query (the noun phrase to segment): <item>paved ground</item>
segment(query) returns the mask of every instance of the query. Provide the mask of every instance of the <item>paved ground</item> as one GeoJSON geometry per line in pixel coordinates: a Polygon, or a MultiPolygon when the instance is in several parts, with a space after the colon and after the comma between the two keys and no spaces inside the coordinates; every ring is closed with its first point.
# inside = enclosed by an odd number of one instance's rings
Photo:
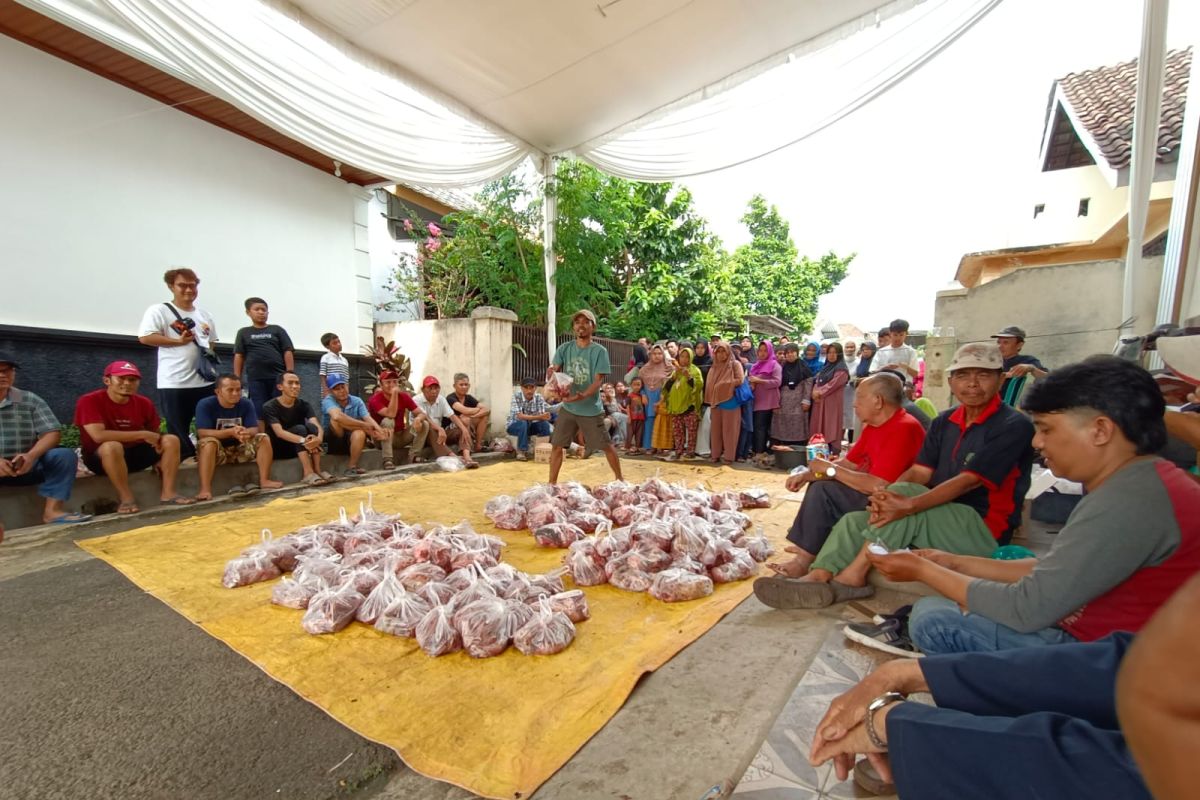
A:
{"type": "MultiPolygon", "coordinates": [[[[108,567],[77,548],[71,539],[102,535],[143,524],[148,520],[111,520],[73,529],[45,528],[10,534],[0,549],[0,668],[6,686],[0,699],[0,784],[6,797],[71,798],[322,798],[379,796],[417,800],[471,797],[464,791],[415,775],[390,751],[353,734],[108,567]]],[[[695,799],[717,785],[726,793],[735,785],[836,620],[834,615],[770,612],[751,598],[660,670],[644,679],[619,714],[537,793],[537,798],[695,799]]]]}

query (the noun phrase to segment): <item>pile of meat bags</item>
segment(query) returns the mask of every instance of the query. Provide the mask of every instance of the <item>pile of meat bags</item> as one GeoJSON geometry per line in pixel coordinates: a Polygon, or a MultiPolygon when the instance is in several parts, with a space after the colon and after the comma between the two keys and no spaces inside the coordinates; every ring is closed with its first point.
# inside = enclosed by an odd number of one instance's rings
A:
{"type": "Polygon", "coordinates": [[[742,509],[769,507],[770,496],[761,488],[713,493],[700,488],[691,489],[653,478],[639,485],[618,481],[590,489],[578,483],[534,486],[516,497],[499,496],[489,501],[484,511],[498,528],[512,530],[530,529],[539,546],[567,548],[566,567],[578,587],[608,583],[626,591],[647,591],[658,600],[672,602],[696,599],[713,593],[713,584],[749,579],[774,552],[766,537],[747,533],[752,521],[742,509]]]}
{"type": "Polygon", "coordinates": [[[226,565],[222,583],[230,588],[271,580],[291,571],[274,588],[271,599],[276,605],[305,610],[301,625],[310,634],[335,633],[356,620],[391,635],[414,638],[431,657],[462,650],[474,658],[500,655],[511,643],[525,655],[551,655],[568,647],[575,637],[575,623],[588,619],[588,606],[582,590],[566,591],[559,572],[542,575],[528,575],[501,561],[502,539],[477,533],[464,521],[453,527],[408,525],[394,515],[381,514],[366,506],[357,517],[348,517],[343,509],[338,520],[308,527],[278,539],[265,532],[263,542],[248,548],[226,565]]]}

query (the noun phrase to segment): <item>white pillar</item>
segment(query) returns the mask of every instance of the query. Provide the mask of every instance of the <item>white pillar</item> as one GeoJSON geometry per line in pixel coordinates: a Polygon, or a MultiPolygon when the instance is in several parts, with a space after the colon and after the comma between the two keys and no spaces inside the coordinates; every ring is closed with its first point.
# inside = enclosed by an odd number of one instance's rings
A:
{"type": "Polygon", "coordinates": [[[556,164],[554,156],[544,155],[541,167],[544,177],[544,191],[543,214],[544,266],[547,294],[547,320],[548,354],[551,359],[556,348],[556,256],[554,247],[557,204],[555,185],[556,164]]]}
{"type": "Polygon", "coordinates": [[[1169,224],[1156,323],[1181,323],[1188,315],[1186,307],[1182,305],[1188,299],[1183,290],[1192,288],[1188,283],[1194,283],[1197,247],[1200,243],[1200,230],[1195,225],[1196,201],[1195,182],[1196,178],[1198,133],[1200,129],[1200,84],[1194,79],[1199,73],[1193,55],[1178,162],[1176,168],[1174,193],[1169,224]],[[1183,241],[1191,219],[1191,241],[1183,241]],[[1186,276],[1183,285],[1179,281],[1180,275],[1186,276]]]}

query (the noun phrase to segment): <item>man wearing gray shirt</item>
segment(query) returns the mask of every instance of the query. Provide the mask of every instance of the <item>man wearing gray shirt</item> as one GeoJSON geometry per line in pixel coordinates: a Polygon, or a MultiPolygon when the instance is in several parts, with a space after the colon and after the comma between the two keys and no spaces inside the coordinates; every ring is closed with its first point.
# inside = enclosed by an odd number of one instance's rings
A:
{"type": "Polygon", "coordinates": [[[1087,491],[1044,558],[1010,561],[958,556],[931,550],[868,556],[873,566],[895,581],[921,580],[944,596],[918,600],[909,619],[909,637],[926,654],[995,650],[1099,639],[1115,631],[1137,632],[1178,587],[1200,571],[1200,486],[1175,466],[1152,455],[1165,443],[1164,404],[1154,379],[1138,365],[1112,356],[1097,356],[1051,374],[1029,392],[1022,406],[1033,415],[1036,431],[1033,442],[1055,474],[1082,483],[1087,491]]]}

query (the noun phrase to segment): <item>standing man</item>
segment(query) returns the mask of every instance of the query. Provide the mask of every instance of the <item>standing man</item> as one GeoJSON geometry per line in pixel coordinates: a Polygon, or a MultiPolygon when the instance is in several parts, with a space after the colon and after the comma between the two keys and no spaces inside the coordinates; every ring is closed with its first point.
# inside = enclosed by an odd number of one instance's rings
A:
{"type": "Polygon", "coordinates": [[[323,432],[315,411],[307,401],[300,397],[301,387],[300,377],[291,371],[279,375],[278,384],[280,395],[265,404],[263,413],[273,453],[273,458],[277,460],[296,458],[300,461],[303,473],[302,482],[307,485],[325,485],[336,480],[331,474],[320,470],[320,462],[323,432]]]}
{"type": "Polygon", "coordinates": [[[1005,373],[1000,392],[1002,401],[1010,405],[1015,405],[1020,399],[1030,374],[1036,379],[1045,378],[1049,372],[1036,357],[1021,353],[1026,337],[1025,331],[1018,326],[1010,325],[990,337],[996,341],[1002,355],[1005,373]]]}
{"type": "Polygon", "coordinates": [[[164,273],[164,280],[172,293],[172,302],[154,304],[145,311],[139,330],[139,342],[157,348],[157,392],[169,433],[179,440],[181,459],[194,458],[195,448],[190,437],[190,428],[197,404],[213,393],[213,380],[203,378],[198,370],[203,354],[217,342],[214,320],[207,312],[195,305],[200,281],[194,271],[188,268],[172,268],[164,273]]]}
{"type": "Polygon", "coordinates": [[[349,478],[363,475],[366,471],[357,465],[368,436],[377,441],[390,439],[390,435],[371,417],[365,403],[357,396],[351,395],[346,381],[338,376],[330,375],[327,379],[328,394],[322,402],[323,426],[330,455],[348,455],[349,459],[344,475],[349,478]]]}
{"type": "Polygon", "coordinates": [[[440,395],[440,383],[435,376],[430,375],[423,378],[420,397],[414,398],[419,408],[430,421],[430,428],[427,433],[428,439],[418,433],[414,446],[414,452],[422,452],[427,441],[432,448],[435,456],[450,455],[449,444],[458,444],[462,458],[468,469],[474,469],[480,465],[471,458],[470,447],[470,432],[465,421],[451,408],[445,397],[440,395]]]}
{"type": "Polygon", "coordinates": [[[367,402],[368,410],[372,417],[389,435],[380,442],[383,469],[390,470],[395,468],[394,448],[398,446],[403,448],[412,446],[418,434],[423,438],[429,433],[429,420],[414,401],[413,397],[399,388],[399,379],[396,372],[388,370],[379,375],[380,386],[367,402]],[[413,414],[411,426],[405,425],[409,413],[413,414]]]}
{"type": "Polygon", "coordinates": [[[269,474],[274,459],[268,435],[259,431],[266,424],[258,418],[253,402],[242,397],[242,384],[236,374],[224,374],[218,377],[214,396],[202,400],[197,406],[196,423],[198,442],[197,458],[200,487],[196,500],[212,500],[212,480],[217,466],[225,464],[241,464],[255,462],[259,473],[259,484],[234,485],[227,493],[234,497],[246,497],[257,493],[262,489],[277,489],[283,486],[282,482],[271,480],[269,474]]]}
{"type": "Polygon", "coordinates": [[[547,380],[554,372],[563,372],[571,376],[573,381],[562,403],[551,440],[552,448],[548,483],[556,484],[562,463],[565,448],[573,442],[578,431],[583,433],[586,451],[603,450],[616,479],[623,480],[619,457],[605,427],[604,412],[599,392],[611,369],[608,351],[603,345],[592,341],[597,322],[594,312],[582,308],[571,318],[576,340],[565,342],[556,349],[547,372],[547,380]]]}
{"type": "MultiPolygon", "coordinates": [[[[43,522],[54,524],[70,524],[89,520],[91,515],[72,512],[65,508],[76,476],[77,458],[73,450],[58,446],[61,436],[59,423],[47,404],[37,394],[14,387],[18,363],[8,354],[0,353],[0,486],[18,486],[39,484],[39,494],[45,498],[43,522]]],[[[0,525],[0,541],[4,535],[0,525]]]]}
{"type": "Polygon", "coordinates": [[[103,379],[105,388],[85,394],[77,400],[74,423],[79,427],[84,464],[94,473],[107,476],[119,495],[118,514],[127,515],[140,511],[128,481],[130,473],[156,467],[161,476],[160,500],[163,505],[192,505],[196,500],[176,495],[175,485],[180,462],[180,439],[172,434],[160,434],[160,417],[151,401],[138,393],[142,374],[131,362],[116,361],[106,367],[103,379]]]}
{"type": "Polygon", "coordinates": [[[244,365],[249,396],[256,415],[260,432],[265,431],[265,423],[262,419],[263,405],[278,394],[277,384],[279,373],[294,371],[294,349],[290,337],[282,327],[267,323],[269,311],[266,301],[258,297],[252,297],[245,300],[246,313],[253,325],[238,330],[235,340],[233,374],[240,378],[244,365]]]}
{"type": "Polygon", "coordinates": [[[490,409],[468,393],[470,388],[469,376],[461,372],[454,375],[454,392],[447,398],[453,410],[463,419],[471,433],[471,441],[468,446],[475,451],[482,450],[490,421],[490,409]]]}

